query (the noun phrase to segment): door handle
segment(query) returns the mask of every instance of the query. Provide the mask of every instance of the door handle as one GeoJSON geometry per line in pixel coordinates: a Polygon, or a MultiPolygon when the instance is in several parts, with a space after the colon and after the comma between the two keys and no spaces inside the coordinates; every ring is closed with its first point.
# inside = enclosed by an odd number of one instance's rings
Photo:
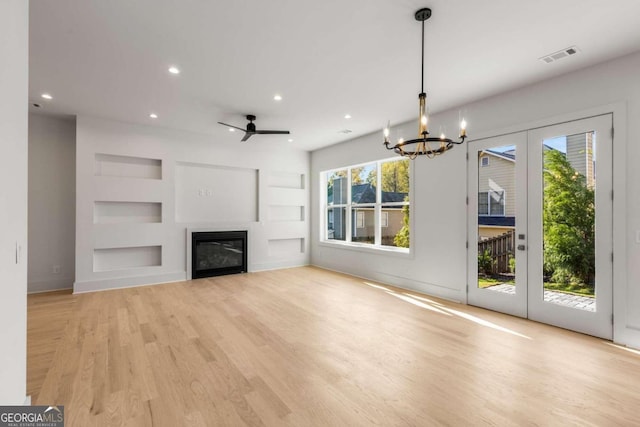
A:
{"type": "Polygon", "coordinates": [[[522,251],[526,250],[526,246],[522,244],[520,245],[518,245],[517,248],[518,250],[522,251]]]}

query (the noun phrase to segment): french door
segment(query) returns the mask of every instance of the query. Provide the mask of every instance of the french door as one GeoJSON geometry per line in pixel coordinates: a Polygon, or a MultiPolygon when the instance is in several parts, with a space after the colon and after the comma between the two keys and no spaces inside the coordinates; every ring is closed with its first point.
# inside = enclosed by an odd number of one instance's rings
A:
{"type": "Polygon", "coordinates": [[[612,338],[612,115],[594,117],[472,142],[469,146],[468,186],[469,190],[469,226],[468,303],[608,339],[612,338]]]}

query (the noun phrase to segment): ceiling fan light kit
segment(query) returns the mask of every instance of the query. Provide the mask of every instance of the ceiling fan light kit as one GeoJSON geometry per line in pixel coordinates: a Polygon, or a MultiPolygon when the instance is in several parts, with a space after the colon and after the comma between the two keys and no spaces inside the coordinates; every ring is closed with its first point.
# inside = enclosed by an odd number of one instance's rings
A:
{"type": "Polygon", "coordinates": [[[220,124],[226,126],[231,129],[236,129],[246,133],[245,134],[241,141],[247,141],[251,136],[256,135],[264,135],[268,134],[273,135],[287,135],[291,133],[287,130],[258,130],[253,122],[256,120],[256,116],[250,114],[246,115],[246,119],[250,122],[246,125],[246,129],[245,129],[232,125],[221,122],[217,122],[220,124]]]}
{"type": "Polygon", "coordinates": [[[438,137],[429,137],[428,124],[428,110],[426,104],[426,94],[424,90],[424,27],[425,21],[431,17],[432,13],[431,8],[422,8],[415,13],[415,19],[422,23],[422,70],[421,68],[422,82],[421,91],[419,94],[418,138],[407,140],[399,139],[393,146],[389,140],[390,130],[390,123],[383,129],[384,140],[383,144],[388,150],[392,150],[399,155],[414,159],[418,156],[423,155],[429,158],[433,158],[451,149],[455,145],[463,144],[467,137],[466,130],[466,122],[463,117],[460,123],[460,131],[458,140],[453,140],[448,138],[443,134],[438,137]]]}

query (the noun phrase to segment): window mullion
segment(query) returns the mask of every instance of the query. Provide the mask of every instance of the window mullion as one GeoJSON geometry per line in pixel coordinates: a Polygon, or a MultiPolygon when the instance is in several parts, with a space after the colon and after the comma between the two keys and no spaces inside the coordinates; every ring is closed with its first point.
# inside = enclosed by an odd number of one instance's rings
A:
{"type": "Polygon", "coordinates": [[[382,191],[381,187],[382,179],[382,172],[381,163],[379,160],[376,164],[377,171],[376,172],[376,202],[374,212],[374,220],[375,225],[374,232],[374,244],[380,247],[382,238],[381,221],[381,195],[382,191]]]}
{"type": "Polygon", "coordinates": [[[345,242],[352,242],[352,222],[353,218],[352,207],[352,169],[347,167],[347,203],[345,213],[346,230],[345,242]]]}

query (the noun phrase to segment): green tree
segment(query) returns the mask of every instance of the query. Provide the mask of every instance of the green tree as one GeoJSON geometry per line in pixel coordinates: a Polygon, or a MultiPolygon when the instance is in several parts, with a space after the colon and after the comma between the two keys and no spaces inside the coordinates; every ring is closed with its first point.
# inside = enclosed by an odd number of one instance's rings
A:
{"type": "MultiPolygon", "coordinates": [[[[409,205],[405,205],[402,209],[403,215],[403,226],[394,237],[394,243],[397,247],[410,248],[410,240],[409,205]]],[[[409,199],[406,196],[405,201],[409,199]]]]}
{"type": "Polygon", "coordinates": [[[406,160],[393,161],[382,163],[382,191],[389,192],[409,193],[409,159],[406,160]]]}
{"type": "Polygon", "coordinates": [[[552,280],[565,283],[569,281],[585,285],[592,285],[595,272],[595,214],[594,191],[587,186],[585,177],[573,168],[564,154],[557,150],[547,150],[544,154],[544,193],[543,208],[544,230],[544,273],[552,276],[552,280]]]}

